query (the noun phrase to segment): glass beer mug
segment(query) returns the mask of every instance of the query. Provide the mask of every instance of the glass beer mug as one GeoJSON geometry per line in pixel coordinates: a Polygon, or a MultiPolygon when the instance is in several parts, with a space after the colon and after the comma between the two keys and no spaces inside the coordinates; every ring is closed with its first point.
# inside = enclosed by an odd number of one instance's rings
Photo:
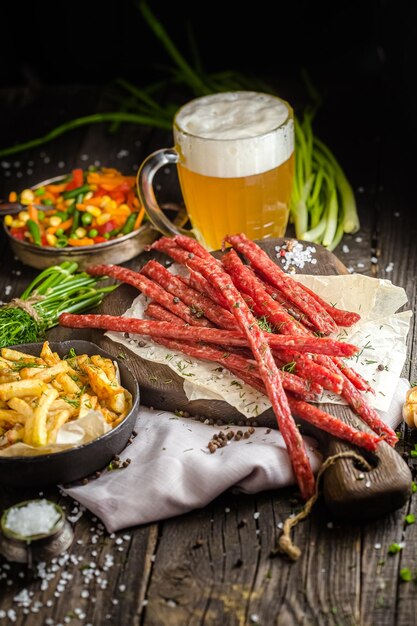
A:
{"type": "Polygon", "coordinates": [[[156,151],[144,160],[138,172],[138,192],[150,220],[159,231],[166,235],[178,234],[180,230],[168,219],[158,206],[152,185],[154,176],[158,169],[172,163],[177,165],[182,195],[195,237],[209,250],[220,249],[225,235],[243,232],[252,240],[284,236],[287,227],[294,168],[294,129],[293,110],[287,102],[275,96],[256,92],[240,91],[214,94],[192,100],[178,110],[173,122],[174,147],[156,151]]]}

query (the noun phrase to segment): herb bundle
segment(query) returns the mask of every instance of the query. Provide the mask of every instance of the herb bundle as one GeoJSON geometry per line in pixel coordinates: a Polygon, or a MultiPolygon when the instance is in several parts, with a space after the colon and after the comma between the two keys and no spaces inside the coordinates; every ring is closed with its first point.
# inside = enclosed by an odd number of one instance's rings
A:
{"type": "Polygon", "coordinates": [[[59,265],[53,266],[44,270],[34,279],[21,296],[0,308],[0,348],[19,344],[36,342],[44,337],[46,330],[58,324],[59,315],[63,312],[82,312],[99,305],[106,294],[115,289],[115,285],[101,287],[97,286],[100,280],[83,272],[77,272],[78,264],[74,262],[64,262],[59,265]]]}

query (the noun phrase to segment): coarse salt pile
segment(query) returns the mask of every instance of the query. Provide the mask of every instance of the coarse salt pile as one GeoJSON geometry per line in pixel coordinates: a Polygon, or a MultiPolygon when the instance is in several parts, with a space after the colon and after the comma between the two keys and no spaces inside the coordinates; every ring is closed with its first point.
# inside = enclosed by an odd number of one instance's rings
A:
{"type": "Polygon", "coordinates": [[[23,506],[12,507],[8,512],[5,522],[5,528],[18,535],[28,537],[48,533],[52,531],[55,525],[60,518],[60,514],[53,504],[44,499],[37,501],[32,501],[23,506]]]}
{"type": "Polygon", "coordinates": [[[302,243],[289,240],[285,242],[282,246],[275,246],[275,250],[277,254],[277,258],[280,259],[285,271],[295,271],[295,267],[302,269],[308,262],[314,265],[317,263],[317,259],[313,258],[313,254],[317,251],[314,246],[308,246],[304,247],[302,243]]]}

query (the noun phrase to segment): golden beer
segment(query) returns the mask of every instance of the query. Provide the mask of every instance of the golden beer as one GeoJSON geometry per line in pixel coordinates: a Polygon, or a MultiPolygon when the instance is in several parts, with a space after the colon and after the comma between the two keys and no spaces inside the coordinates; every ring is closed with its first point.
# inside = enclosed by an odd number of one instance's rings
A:
{"type": "Polygon", "coordinates": [[[279,237],[285,234],[289,216],[289,206],[292,188],[294,161],[293,154],[291,157],[281,165],[271,170],[250,176],[235,178],[224,178],[207,176],[190,171],[184,166],[178,163],[178,171],[185,204],[194,229],[209,249],[213,250],[221,248],[222,240],[226,235],[243,232],[251,239],[261,239],[271,237],[279,237]]]}
{"type": "Polygon", "coordinates": [[[284,235],[287,227],[293,179],[294,159],[293,153],[294,145],[293,115],[291,107],[284,101],[274,96],[253,92],[229,92],[202,97],[188,103],[175,115],[174,126],[175,148],[179,155],[178,172],[185,205],[196,235],[209,249],[220,249],[224,235],[244,232],[250,239],[260,239],[284,235]]]}
{"type": "Polygon", "coordinates": [[[290,200],[293,183],[294,157],[294,128],[293,111],[289,104],[278,97],[258,92],[241,91],[212,94],[191,100],[177,111],[173,124],[174,148],[160,149],[147,157],[139,169],[137,182],[139,195],[149,218],[157,230],[166,235],[184,232],[167,218],[159,206],[153,188],[153,180],[158,169],[176,163],[184,202],[195,236],[210,250],[219,249],[225,236],[242,232],[252,239],[284,236],[288,221],[290,200]]]}

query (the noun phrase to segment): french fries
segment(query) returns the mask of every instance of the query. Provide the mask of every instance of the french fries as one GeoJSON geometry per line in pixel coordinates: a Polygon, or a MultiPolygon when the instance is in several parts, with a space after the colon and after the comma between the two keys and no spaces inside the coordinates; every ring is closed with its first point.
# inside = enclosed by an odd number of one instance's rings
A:
{"type": "Polygon", "coordinates": [[[120,385],[115,365],[112,360],[98,355],[74,355],[63,360],[51,348],[45,340],[39,357],[8,348],[0,349],[0,449],[21,441],[31,446],[40,447],[56,443],[58,431],[66,422],[76,420],[84,416],[91,410],[99,411],[113,428],[126,417],[132,406],[132,398],[130,393],[120,385]]]}

